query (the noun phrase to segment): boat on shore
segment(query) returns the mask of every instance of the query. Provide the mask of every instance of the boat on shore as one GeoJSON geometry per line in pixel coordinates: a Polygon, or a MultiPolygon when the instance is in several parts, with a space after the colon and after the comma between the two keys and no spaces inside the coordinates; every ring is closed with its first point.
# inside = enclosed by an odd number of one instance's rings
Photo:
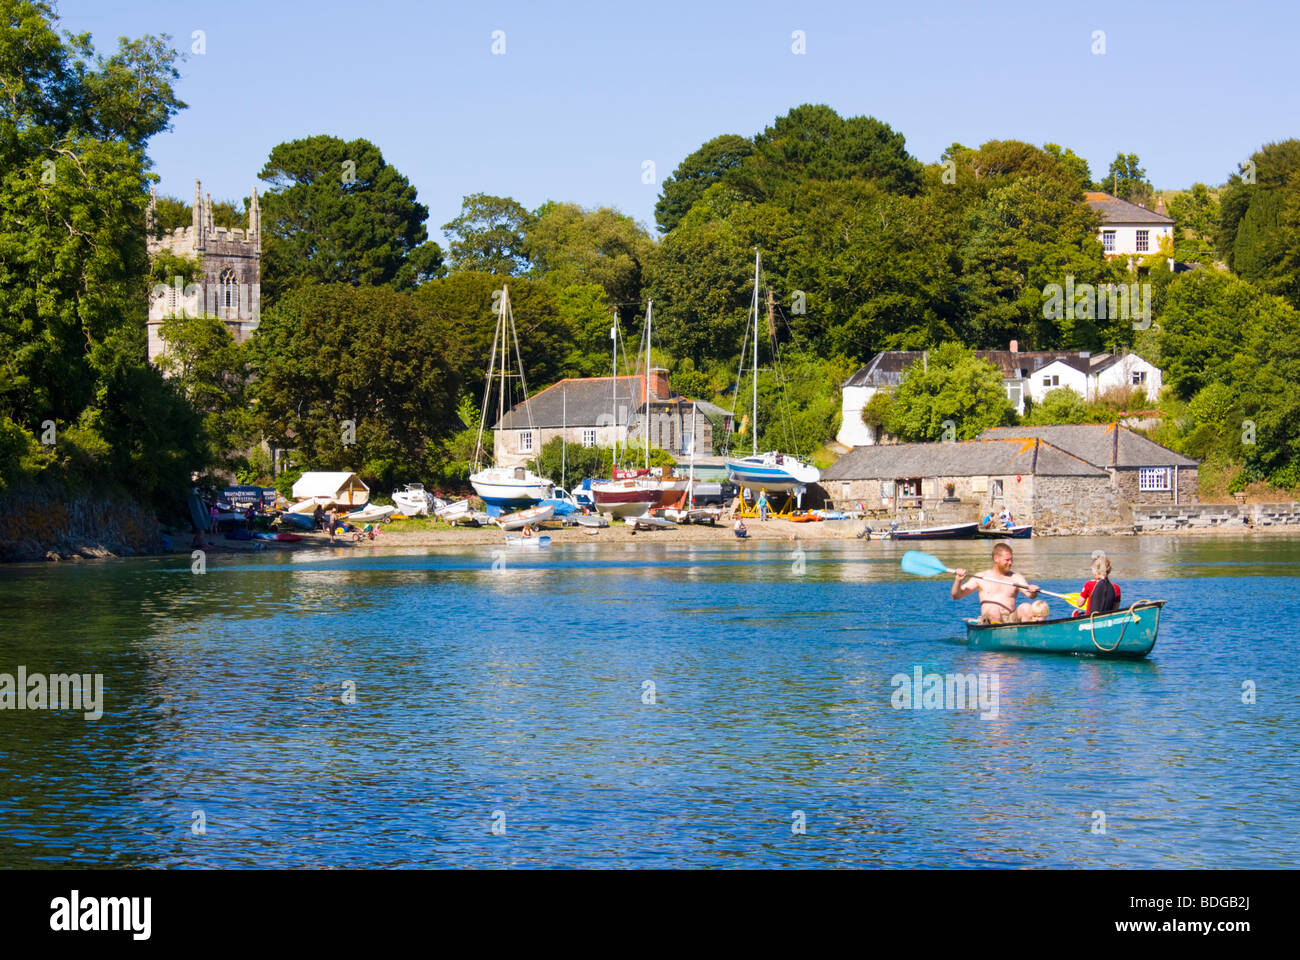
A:
{"type": "Polygon", "coordinates": [[[886,534],[889,539],[900,540],[939,539],[974,539],[979,531],[978,523],[972,522],[961,524],[953,524],[912,529],[893,529],[886,534]]]}
{"type": "Polygon", "coordinates": [[[1074,654],[1110,658],[1138,659],[1147,656],[1156,642],[1161,610],[1166,601],[1140,601],[1127,608],[1107,613],[1026,623],[984,624],[977,620],[965,620],[968,645],[979,649],[1074,654]]]}
{"type": "Polygon", "coordinates": [[[372,504],[354,512],[345,515],[345,520],[352,523],[371,523],[386,520],[396,512],[397,508],[393,506],[384,506],[372,504]]]}
{"type": "Polygon", "coordinates": [[[435,498],[424,489],[421,483],[409,483],[402,490],[393,492],[391,498],[396,506],[404,516],[409,517],[429,516],[435,508],[435,498]]]}
{"type": "Polygon", "coordinates": [[[554,507],[550,505],[539,505],[510,514],[498,516],[495,520],[502,530],[517,530],[552,519],[554,515],[554,507]]]}
{"type": "Polygon", "coordinates": [[[616,471],[613,479],[592,482],[590,489],[597,509],[601,513],[621,518],[642,515],[660,502],[661,491],[645,471],[616,471]]]}
{"type": "Polygon", "coordinates": [[[436,518],[453,524],[458,518],[462,518],[468,515],[471,509],[471,503],[468,499],[451,502],[435,508],[434,513],[436,518]]]}

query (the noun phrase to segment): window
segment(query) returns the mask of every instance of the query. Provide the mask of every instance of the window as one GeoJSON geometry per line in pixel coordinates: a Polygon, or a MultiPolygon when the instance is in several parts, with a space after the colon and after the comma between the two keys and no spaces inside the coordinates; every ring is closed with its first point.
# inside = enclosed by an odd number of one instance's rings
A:
{"type": "Polygon", "coordinates": [[[1146,382],[1146,371],[1134,371],[1132,375],[1132,385],[1139,385],[1146,382]]]}
{"type": "Polygon", "coordinates": [[[898,480],[898,496],[903,497],[921,497],[921,478],[898,480]]]}
{"type": "Polygon", "coordinates": [[[1003,487],[1004,481],[1000,479],[994,479],[992,482],[992,496],[995,500],[1003,497],[1004,493],[1003,487]]]}
{"type": "Polygon", "coordinates": [[[596,446],[597,429],[592,428],[583,428],[581,436],[582,447],[589,448],[596,446]]]}
{"type": "Polygon", "coordinates": [[[1171,491],[1171,468],[1161,467],[1155,468],[1141,468],[1139,472],[1139,491],[1171,491]]]}
{"type": "Polygon", "coordinates": [[[1149,230],[1136,230],[1136,244],[1135,248],[1137,252],[1147,252],[1149,248],[1149,230]]]}
{"type": "Polygon", "coordinates": [[[1043,387],[1053,387],[1059,385],[1059,375],[1053,375],[1049,376],[1044,376],[1043,381],[1043,387]]]}
{"type": "Polygon", "coordinates": [[[222,308],[237,309],[239,302],[238,282],[233,269],[227,268],[219,275],[219,303],[222,308]]]}
{"type": "Polygon", "coordinates": [[[1116,232],[1113,230],[1104,230],[1102,236],[1104,252],[1109,253],[1114,252],[1115,246],[1115,240],[1116,232]]]}
{"type": "Polygon", "coordinates": [[[520,452],[531,452],[533,449],[533,434],[531,430],[527,430],[519,432],[519,448],[520,452]]]}

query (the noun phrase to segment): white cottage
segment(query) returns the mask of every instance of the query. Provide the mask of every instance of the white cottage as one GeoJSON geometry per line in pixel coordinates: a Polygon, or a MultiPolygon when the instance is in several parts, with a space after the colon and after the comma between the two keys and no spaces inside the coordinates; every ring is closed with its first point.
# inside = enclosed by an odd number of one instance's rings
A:
{"type": "Polygon", "coordinates": [[[1056,359],[1037,370],[1028,380],[1027,395],[1036,403],[1041,402],[1049,391],[1064,387],[1072,390],[1087,401],[1095,401],[1108,390],[1121,387],[1139,387],[1145,390],[1148,400],[1156,400],[1162,387],[1161,370],[1135,354],[1083,354],[1056,359]]]}
{"type": "Polygon", "coordinates": [[[1127,258],[1131,269],[1134,260],[1158,252],[1163,239],[1173,240],[1174,220],[1163,213],[1163,200],[1154,211],[1101,191],[1087,191],[1084,196],[1088,205],[1101,214],[1102,224],[1098,229],[1098,236],[1102,243],[1107,258],[1127,258]]]}

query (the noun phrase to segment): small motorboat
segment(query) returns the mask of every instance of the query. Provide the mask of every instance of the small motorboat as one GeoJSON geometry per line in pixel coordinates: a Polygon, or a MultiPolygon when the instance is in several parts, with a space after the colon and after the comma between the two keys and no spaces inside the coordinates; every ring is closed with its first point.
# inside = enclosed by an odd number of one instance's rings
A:
{"type": "Polygon", "coordinates": [[[721,515],[721,510],[716,507],[691,507],[689,508],[670,508],[662,511],[662,516],[679,524],[695,523],[712,525],[717,523],[721,515]]]}
{"type": "Polygon", "coordinates": [[[442,506],[435,508],[434,514],[438,519],[452,523],[470,513],[471,503],[469,499],[462,500],[447,503],[442,506]]]}
{"type": "Polygon", "coordinates": [[[551,537],[547,535],[531,537],[506,536],[506,541],[507,545],[512,547],[527,548],[545,548],[551,546],[551,537]]]}
{"type": "Polygon", "coordinates": [[[983,624],[976,620],[966,620],[968,645],[981,649],[1060,653],[1094,656],[1104,658],[1143,658],[1150,652],[1156,641],[1161,610],[1166,601],[1140,601],[1127,608],[1106,613],[1025,623],[983,624]]]}
{"type": "Polygon", "coordinates": [[[980,537],[988,539],[1030,539],[1032,534],[1032,525],[1015,525],[1010,527],[990,527],[980,528],[978,532],[980,537]]]}
{"type": "Polygon", "coordinates": [[[409,483],[402,490],[393,492],[391,498],[396,506],[404,516],[409,517],[429,516],[433,511],[435,506],[435,498],[424,489],[421,483],[409,483]]]}
{"type": "Polygon", "coordinates": [[[550,505],[539,505],[495,518],[497,523],[504,531],[519,530],[524,527],[550,520],[554,514],[554,507],[550,505]]]}
{"type": "Polygon", "coordinates": [[[662,517],[656,517],[648,514],[625,519],[625,523],[631,525],[635,529],[670,529],[676,526],[672,521],[662,517]]]}
{"type": "Polygon", "coordinates": [[[979,528],[976,522],[960,524],[954,524],[912,529],[900,529],[892,530],[889,535],[894,540],[934,539],[975,539],[979,528]]]}
{"type": "Polygon", "coordinates": [[[310,531],[315,529],[315,523],[313,517],[309,514],[292,513],[286,512],[281,514],[280,518],[282,525],[288,526],[292,526],[298,529],[310,531]]]}
{"type": "Polygon", "coordinates": [[[607,518],[598,514],[592,514],[590,515],[580,515],[573,518],[575,523],[589,529],[594,529],[605,528],[609,526],[609,522],[607,518]]]}
{"type": "Polygon", "coordinates": [[[378,522],[386,519],[393,515],[398,509],[394,506],[383,506],[370,504],[344,517],[348,522],[361,524],[378,522]]]}

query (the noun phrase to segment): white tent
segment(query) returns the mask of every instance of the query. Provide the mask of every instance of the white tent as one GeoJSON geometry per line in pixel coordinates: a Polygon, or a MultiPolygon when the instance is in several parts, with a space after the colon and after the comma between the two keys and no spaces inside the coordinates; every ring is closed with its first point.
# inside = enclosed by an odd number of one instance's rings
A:
{"type": "Polygon", "coordinates": [[[369,501],[369,489],[353,472],[305,472],[292,486],[292,495],[297,500],[319,498],[343,505],[360,506],[369,501]]]}

